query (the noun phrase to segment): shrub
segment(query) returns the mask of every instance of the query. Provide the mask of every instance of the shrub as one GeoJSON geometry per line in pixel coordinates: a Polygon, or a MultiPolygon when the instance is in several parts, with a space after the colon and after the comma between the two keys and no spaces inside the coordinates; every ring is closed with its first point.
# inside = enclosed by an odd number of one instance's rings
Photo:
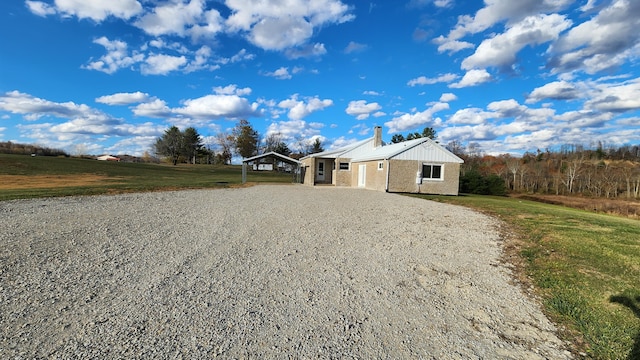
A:
{"type": "Polygon", "coordinates": [[[467,172],[460,177],[460,181],[459,192],[464,193],[504,196],[506,193],[506,186],[502,178],[494,174],[485,176],[474,170],[467,172]]]}

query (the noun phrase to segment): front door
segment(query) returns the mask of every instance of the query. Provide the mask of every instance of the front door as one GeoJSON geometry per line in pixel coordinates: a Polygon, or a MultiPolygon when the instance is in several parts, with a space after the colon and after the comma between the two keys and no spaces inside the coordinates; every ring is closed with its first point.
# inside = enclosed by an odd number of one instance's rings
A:
{"type": "Polygon", "coordinates": [[[361,164],[359,165],[358,176],[358,187],[365,187],[366,179],[366,164],[361,164]]]}
{"type": "Polygon", "coordinates": [[[319,160],[318,163],[317,167],[316,180],[319,181],[324,181],[325,179],[325,164],[324,160],[319,160]]]}

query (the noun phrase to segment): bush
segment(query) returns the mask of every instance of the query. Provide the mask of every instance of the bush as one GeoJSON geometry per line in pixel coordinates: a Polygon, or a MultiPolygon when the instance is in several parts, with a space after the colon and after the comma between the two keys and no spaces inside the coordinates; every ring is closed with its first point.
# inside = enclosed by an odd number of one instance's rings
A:
{"type": "Polygon", "coordinates": [[[465,173],[465,174],[460,177],[459,193],[466,193],[486,195],[491,195],[504,196],[506,193],[506,186],[503,179],[496,175],[485,176],[474,170],[465,173]]]}

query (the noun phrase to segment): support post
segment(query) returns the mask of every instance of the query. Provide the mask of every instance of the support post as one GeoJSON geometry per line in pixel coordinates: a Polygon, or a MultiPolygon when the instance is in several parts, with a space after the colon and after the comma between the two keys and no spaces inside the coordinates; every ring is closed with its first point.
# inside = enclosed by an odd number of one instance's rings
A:
{"type": "Polygon", "coordinates": [[[246,183],[247,179],[246,181],[247,175],[247,171],[246,166],[247,168],[247,163],[243,161],[242,164],[242,182],[243,184],[246,183]]]}

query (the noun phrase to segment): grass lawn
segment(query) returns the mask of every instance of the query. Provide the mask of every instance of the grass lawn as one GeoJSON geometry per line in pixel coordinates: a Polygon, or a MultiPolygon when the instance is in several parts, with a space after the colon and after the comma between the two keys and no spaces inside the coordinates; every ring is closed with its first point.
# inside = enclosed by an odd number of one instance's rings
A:
{"type": "Polygon", "coordinates": [[[534,285],[536,294],[541,298],[548,316],[565,329],[561,335],[589,358],[602,359],[640,359],[640,221],[625,218],[593,213],[566,207],[504,197],[474,196],[444,197],[440,196],[418,196],[423,198],[462,205],[477,209],[498,217],[510,225],[512,233],[506,245],[507,251],[527,281],[534,285]]]}
{"type": "MultiPolygon", "coordinates": [[[[50,157],[0,154],[0,200],[5,200],[22,198],[101,194],[131,192],[197,188],[211,188],[235,186],[241,186],[241,165],[225,166],[201,165],[177,165],[113,162],[76,158],[50,157]]],[[[294,180],[292,174],[287,174],[263,171],[258,172],[248,171],[247,183],[290,183],[294,180]]]]}

